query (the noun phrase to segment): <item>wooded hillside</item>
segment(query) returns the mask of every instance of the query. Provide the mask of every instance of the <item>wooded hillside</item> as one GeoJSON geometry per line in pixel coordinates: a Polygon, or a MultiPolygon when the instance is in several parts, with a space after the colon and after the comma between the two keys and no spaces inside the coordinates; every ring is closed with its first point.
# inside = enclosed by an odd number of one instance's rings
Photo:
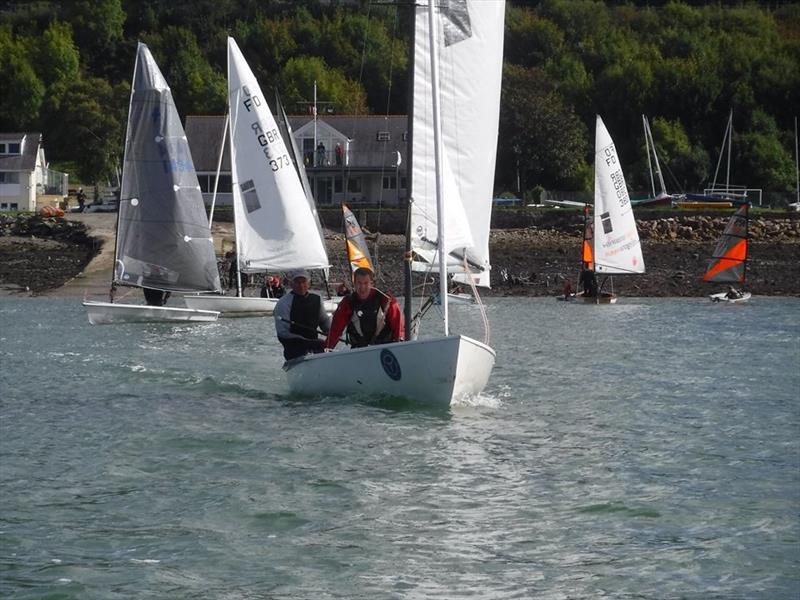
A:
{"type": "MultiPolygon", "coordinates": [[[[650,188],[640,115],[648,114],[670,192],[701,190],[713,176],[729,111],[734,110],[732,182],[788,195],[795,188],[794,119],[800,105],[800,5],[775,3],[711,6],[659,2],[614,4],[583,0],[548,0],[540,2],[508,2],[497,191],[516,190],[517,166],[523,191],[538,186],[550,189],[591,190],[594,114],[602,115],[620,151],[630,189],[650,188]]],[[[0,131],[42,131],[50,161],[73,163],[83,181],[105,180],[120,162],[136,42],[147,42],[171,85],[180,114],[222,114],[225,109],[226,35],[235,37],[269,97],[277,88],[289,109],[307,111],[316,79],[321,113],[405,113],[410,15],[406,4],[309,0],[72,0],[61,2],[3,2],[0,7],[0,131]]]]}

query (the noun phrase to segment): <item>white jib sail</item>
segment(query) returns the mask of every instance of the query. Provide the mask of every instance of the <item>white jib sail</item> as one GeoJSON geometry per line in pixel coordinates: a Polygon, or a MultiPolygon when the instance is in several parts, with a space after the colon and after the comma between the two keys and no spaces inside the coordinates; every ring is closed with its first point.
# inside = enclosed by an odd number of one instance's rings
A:
{"type": "Polygon", "coordinates": [[[596,123],[595,154],[594,234],[595,272],[611,274],[643,273],[645,269],[640,242],[626,184],[615,146],[601,118],[597,116],[596,123]]]}
{"type": "MultiPolygon", "coordinates": [[[[487,286],[490,265],[488,247],[499,116],[505,5],[503,1],[492,2],[461,0],[439,8],[440,44],[438,49],[440,54],[439,66],[441,123],[443,146],[444,200],[448,251],[463,256],[465,248],[470,271],[481,273],[478,284],[487,286]]],[[[427,7],[418,7],[416,18],[415,49],[412,195],[414,202],[411,215],[412,248],[425,255],[424,249],[437,241],[437,230],[430,64],[427,7]]],[[[448,258],[448,271],[463,271],[463,260],[448,258]]]]}
{"type": "Polygon", "coordinates": [[[228,38],[228,82],[229,90],[232,182],[239,258],[242,270],[251,271],[326,268],[329,264],[323,240],[295,169],[273,116],[257,81],[233,38],[228,38]]]}

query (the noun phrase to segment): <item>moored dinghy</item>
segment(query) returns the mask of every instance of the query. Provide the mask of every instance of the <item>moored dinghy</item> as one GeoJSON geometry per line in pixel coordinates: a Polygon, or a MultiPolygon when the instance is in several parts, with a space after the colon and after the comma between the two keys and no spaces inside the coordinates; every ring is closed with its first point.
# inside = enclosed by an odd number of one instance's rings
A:
{"type": "Polygon", "coordinates": [[[168,292],[213,291],[221,288],[208,220],[188,144],[170,89],[146,45],[139,43],[131,93],[120,196],[111,302],[84,301],[90,323],[95,324],[134,322],[202,322],[216,320],[219,312],[153,305],[113,303],[113,293],[117,285],[142,288],[159,297],[168,292]]]}
{"type": "MultiPolygon", "coordinates": [[[[238,272],[290,271],[296,269],[325,269],[329,265],[314,200],[303,187],[296,162],[292,160],[293,145],[288,145],[280,131],[257,81],[234,39],[228,37],[228,77],[230,145],[237,263],[238,272]]],[[[277,298],[244,297],[202,295],[184,297],[187,306],[220,310],[226,316],[256,316],[272,314],[277,298]]],[[[325,308],[335,310],[336,302],[328,301],[325,308]]]]}
{"type": "MultiPolygon", "coordinates": [[[[703,281],[715,283],[744,284],[746,280],[746,266],[748,254],[749,224],[748,214],[749,204],[745,201],[730,218],[716,246],[706,272],[703,277],[703,281]]],[[[731,285],[728,291],[712,294],[708,297],[713,301],[718,302],[737,303],[747,301],[751,296],[750,292],[737,290],[731,285]]]]}
{"type": "MultiPolygon", "coordinates": [[[[430,3],[415,7],[413,140],[411,176],[412,204],[409,255],[413,255],[417,269],[440,273],[440,297],[447,297],[447,273],[455,273],[464,282],[488,285],[488,239],[498,122],[505,2],[469,2],[452,7],[430,3]],[[482,140],[480,144],[459,144],[459,134],[470,130],[472,139],[482,140]],[[440,82],[439,61],[447,65],[440,82]]],[[[495,352],[489,345],[462,335],[449,335],[448,302],[441,304],[445,335],[301,357],[284,365],[292,392],[317,395],[390,395],[445,406],[457,400],[478,395],[485,388],[495,361],[495,352]]],[[[410,312],[410,277],[406,286],[407,316],[410,312]]],[[[407,323],[406,332],[417,331],[413,323],[407,323]]]]}

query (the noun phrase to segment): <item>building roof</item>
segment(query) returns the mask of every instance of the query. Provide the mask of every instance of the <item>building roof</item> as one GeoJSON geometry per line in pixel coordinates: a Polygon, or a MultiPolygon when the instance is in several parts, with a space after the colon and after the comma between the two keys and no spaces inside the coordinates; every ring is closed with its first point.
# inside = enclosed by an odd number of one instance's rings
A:
{"type": "Polygon", "coordinates": [[[41,144],[42,134],[37,132],[27,132],[23,133],[0,133],[0,143],[17,142],[24,142],[21,147],[22,154],[18,155],[0,155],[0,171],[10,171],[31,172],[35,170],[36,166],[37,155],[41,144]]]}
{"type": "MultiPolygon", "coordinates": [[[[219,159],[219,153],[226,117],[217,115],[189,115],[186,120],[185,130],[195,168],[199,172],[216,172],[219,159]]],[[[230,172],[231,168],[229,149],[229,144],[225,143],[221,171],[230,172]]]]}
{"type": "MultiPolygon", "coordinates": [[[[324,122],[350,140],[351,168],[388,166],[395,164],[396,151],[404,158],[406,154],[406,141],[403,137],[407,130],[407,117],[403,115],[378,116],[372,115],[325,115],[318,118],[318,122],[324,122]],[[378,132],[389,132],[389,141],[378,141],[378,132]]],[[[186,121],[186,132],[196,170],[200,172],[215,172],[217,167],[219,148],[221,142],[225,116],[211,116],[189,115],[186,121]]],[[[288,118],[295,134],[313,119],[308,115],[295,115],[288,118]]],[[[229,151],[226,143],[222,165],[222,171],[230,171],[229,151]]]]}

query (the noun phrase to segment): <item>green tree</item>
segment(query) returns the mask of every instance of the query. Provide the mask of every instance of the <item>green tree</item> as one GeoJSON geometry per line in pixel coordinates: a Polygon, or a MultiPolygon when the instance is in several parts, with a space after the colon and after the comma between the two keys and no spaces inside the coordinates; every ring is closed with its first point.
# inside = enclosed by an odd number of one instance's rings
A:
{"type": "Polygon", "coordinates": [[[542,71],[513,65],[506,65],[504,71],[500,118],[500,143],[498,151],[499,178],[506,188],[515,188],[517,169],[521,180],[521,187],[525,190],[537,185],[547,188],[587,189],[585,156],[588,148],[586,128],[579,119],[549,84],[546,76],[542,71]]]}
{"type": "Polygon", "coordinates": [[[37,58],[36,63],[39,75],[51,93],[66,82],[72,81],[78,78],[80,57],[72,37],[72,29],[69,24],[60,22],[54,20],[42,34],[41,39],[35,47],[34,52],[37,58]]]}
{"type": "Polygon", "coordinates": [[[45,125],[49,155],[56,160],[74,160],[79,166],[78,175],[82,181],[92,182],[112,179],[116,169],[120,166],[123,150],[125,121],[128,105],[129,85],[124,83],[114,87],[104,80],[96,78],[79,78],[68,85],[58,106],[47,118],[45,125]]]}
{"type": "Polygon", "coordinates": [[[45,86],[35,72],[23,43],[12,34],[10,27],[0,25],[0,90],[0,128],[7,130],[25,130],[36,122],[45,94],[45,86]]]}
{"type": "Polygon", "coordinates": [[[781,143],[782,135],[774,119],[762,110],[756,110],[752,116],[752,121],[746,132],[734,136],[733,143],[737,149],[735,166],[737,170],[747,174],[747,181],[737,177],[736,181],[749,187],[775,191],[793,191],[795,183],[792,152],[781,143]]]}
{"type": "Polygon", "coordinates": [[[339,112],[353,114],[364,114],[368,112],[366,95],[363,89],[358,83],[347,78],[339,71],[329,68],[323,59],[317,57],[301,56],[289,60],[283,70],[281,78],[284,102],[288,106],[309,101],[313,98],[313,88],[315,80],[317,84],[317,96],[319,100],[333,103],[339,112]]]}
{"type": "Polygon", "coordinates": [[[710,176],[710,160],[708,154],[702,146],[692,143],[682,124],[678,120],[672,121],[657,117],[651,120],[651,129],[664,175],[668,193],[700,191],[710,176]]]}
{"type": "Polygon", "coordinates": [[[80,50],[83,61],[89,66],[96,75],[117,76],[121,67],[117,63],[118,45],[123,39],[123,27],[126,16],[122,8],[121,0],[72,0],[66,4],[67,8],[66,13],[73,28],[75,39],[80,50]]]}
{"type": "Polygon", "coordinates": [[[171,26],[149,39],[149,45],[172,91],[180,115],[224,113],[226,107],[227,85],[225,77],[214,69],[205,58],[193,33],[185,29],[171,26]]]}

